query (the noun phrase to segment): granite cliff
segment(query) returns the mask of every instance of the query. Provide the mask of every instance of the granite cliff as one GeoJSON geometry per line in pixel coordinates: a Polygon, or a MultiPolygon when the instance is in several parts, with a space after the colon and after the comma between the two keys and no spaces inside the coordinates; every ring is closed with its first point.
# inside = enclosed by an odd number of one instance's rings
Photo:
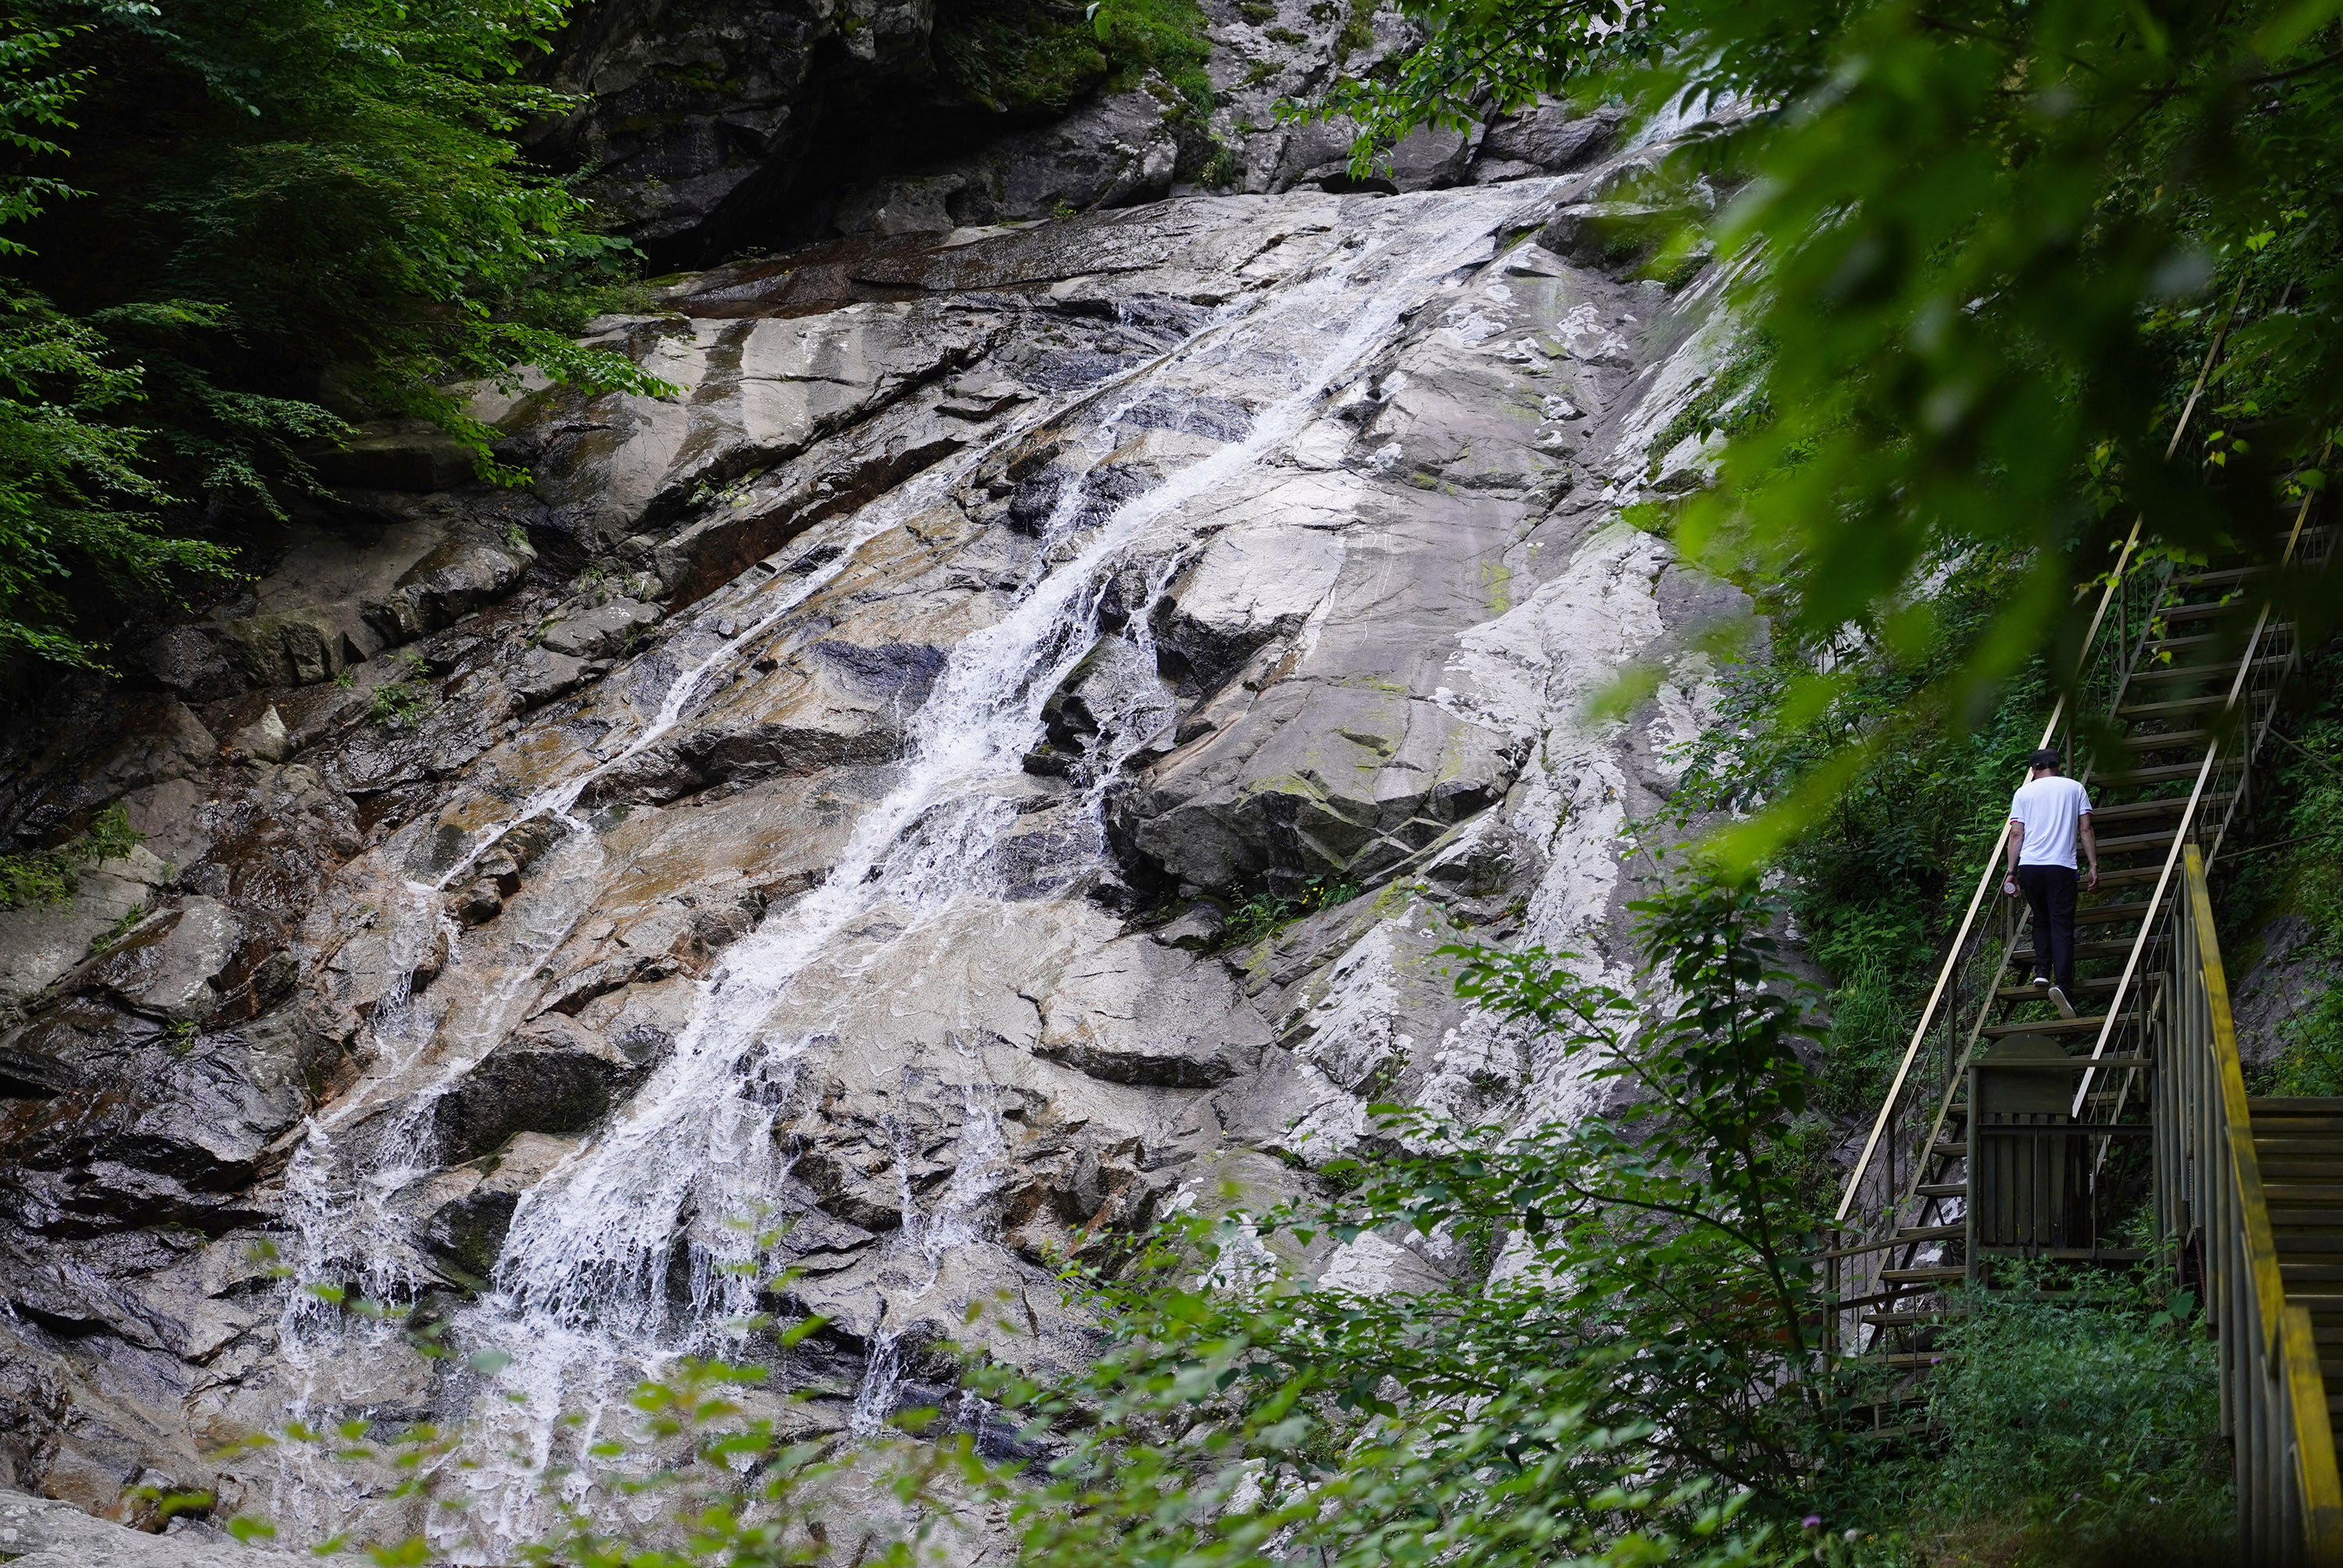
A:
{"type": "MultiPolygon", "coordinates": [[[[1408,190],[1361,190],[1288,136],[1250,194],[1168,196],[1176,168],[1052,220],[996,201],[667,280],[655,311],[596,327],[681,392],[666,401],[532,386],[476,397],[528,488],[488,489],[427,432],[382,425],[337,461],[344,504],[302,526],[245,599],[159,638],[135,678],[76,699],[9,756],[0,809],[20,842],[58,842],[116,803],[145,841],[87,876],[72,905],[0,913],[7,1023],[0,1043],[0,1480],[148,1530],[162,1524],[139,1489],[202,1489],[304,1536],[397,1517],[371,1475],[232,1446],[293,1420],[462,1420],[481,1443],[470,1513],[434,1525],[449,1554],[489,1562],[538,1507],[530,1465],[569,1456],[562,1412],[595,1408],[658,1356],[704,1347],[769,1361],[807,1432],[844,1438],[935,1393],[946,1337],[1044,1370],[1086,1354],[1051,1266],[1232,1183],[1266,1201],[1367,1137],[1366,1104],[1390,1098],[1499,1118],[1573,1114],[1583,1096],[1535,1043],[1460,1006],[1433,950],[1454,938],[1549,944],[1623,981],[1629,823],[1662,798],[1707,698],[1696,634],[1748,606],[1621,518],[1628,501],[1702,482],[1702,444],[1675,433],[1730,337],[1711,272],[1664,286],[1605,270],[1589,229],[1646,154],[1544,110],[1458,139],[1408,190]],[[726,1331],[759,1302],[754,1232],[778,1229],[793,1298],[829,1327],[787,1352],[726,1331]],[[404,1332],[325,1305],[313,1285],[413,1306],[458,1348],[509,1354],[495,1371],[417,1355],[404,1332]],[[1657,693],[1624,719],[1592,717],[1588,700],[1638,662],[1659,671],[1657,693]]],[[[1369,1235],[1293,1261],[1368,1289],[1455,1264],[1369,1235]]]]}

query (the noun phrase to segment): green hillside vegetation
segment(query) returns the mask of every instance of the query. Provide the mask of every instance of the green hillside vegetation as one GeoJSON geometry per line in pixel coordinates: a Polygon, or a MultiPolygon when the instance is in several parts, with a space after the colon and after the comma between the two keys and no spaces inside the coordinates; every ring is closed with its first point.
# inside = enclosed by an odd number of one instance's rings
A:
{"type": "Polygon", "coordinates": [[[346,410],[426,417],[471,442],[488,472],[484,437],[438,386],[459,377],[506,376],[520,361],[592,386],[658,389],[620,356],[578,348],[572,337],[628,266],[630,247],[591,231],[588,212],[558,182],[518,163],[510,133],[557,101],[517,74],[563,16],[552,0],[495,8],[269,0],[173,8],[18,0],[0,34],[0,647],[68,664],[101,664],[106,655],[88,628],[107,605],[181,592],[234,571],[238,531],[315,484],[300,454],[347,427],[321,401],[330,379],[346,410]]]}

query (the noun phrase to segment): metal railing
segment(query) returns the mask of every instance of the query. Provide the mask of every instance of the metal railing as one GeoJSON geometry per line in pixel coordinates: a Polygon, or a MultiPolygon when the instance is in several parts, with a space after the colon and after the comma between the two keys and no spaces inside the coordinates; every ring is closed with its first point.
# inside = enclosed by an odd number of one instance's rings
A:
{"type": "MultiPolygon", "coordinates": [[[[2006,900],[1979,916],[2000,871],[2007,829],[2005,824],[1984,861],[1967,908],[1835,1213],[1842,1244],[1832,1255],[1833,1288],[1848,1312],[1887,1293],[1885,1276],[1911,1267],[1939,1241],[1896,1239],[1912,1232],[1941,1232],[1963,1218],[1958,1201],[1926,1191],[1932,1157],[1966,1079],[2007,966],[2030,921],[2022,901],[2006,900]]],[[[2300,662],[2298,638],[2264,604],[2241,648],[2227,691],[2146,906],[2118,905],[2080,912],[2078,937],[2087,940],[2099,919],[2139,920],[2089,1060],[2134,1053],[2147,1017],[2136,983],[2173,883],[2182,845],[2208,825],[2207,860],[2212,860],[2238,809],[2255,792],[2255,759],[2278,711],[2280,689],[2300,662]],[[2209,801],[2218,809],[2208,823],[2199,819],[2209,801]]],[[[2113,715],[2142,673],[2147,649],[2163,630],[2173,587],[2169,565],[2132,573],[2137,528],[2105,586],[2084,647],[2075,697],[2059,700],[2043,731],[2042,746],[2065,734],[2072,749],[2076,710],[2113,715]]],[[[2115,1086],[2086,1069],[2077,1081],[2071,1112],[2078,1121],[2112,1123],[2144,1089],[2140,1068],[2127,1067],[2115,1086]]],[[[2334,530],[2307,530],[2315,495],[2304,496],[2279,562],[2282,568],[2324,563],[2331,552],[2334,530]]],[[[1832,1342],[1859,1349],[1864,1337],[1849,1324],[1833,1322],[1832,1342]]],[[[2087,762],[2077,773],[2087,782],[2094,770],[2087,762]]]]}
{"type": "Polygon", "coordinates": [[[2219,1334],[2223,1423],[2234,1444],[2242,1562],[2325,1568],[2343,1563],[2343,1489],[2311,1319],[2303,1305],[2288,1303],[2255,1141],[2201,849],[2193,842],[2185,848],[2181,890],[2162,919],[2164,960],[2145,989],[2155,996],[2147,1033],[2154,1060],[2154,1153],[2158,1221],[2165,1235],[2200,1260],[2207,1311],[2219,1334]]]}
{"type": "MultiPolygon", "coordinates": [[[[1961,1217],[1924,1190],[1931,1159],[1990,1015],[2009,960],[2030,923],[2023,900],[1985,901],[2001,875],[2007,829],[2006,822],[1992,843],[1946,955],[1844,1191],[1835,1219],[1845,1241],[1833,1259],[1834,1288],[1847,1312],[1881,1295],[1885,1274],[1911,1267],[1930,1242],[1896,1243],[1902,1231],[1940,1229],[1961,1217]]],[[[2169,591],[2171,567],[2164,561],[2136,571],[2139,531],[2136,527],[2105,584],[2082,648],[2076,691],[2057,701],[2036,745],[2048,747],[2064,736],[2072,743],[2075,709],[2111,713],[2127,689],[2169,591]]],[[[1861,1335],[1834,1323],[1833,1342],[1851,1348],[1860,1344],[1861,1335]]],[[[2087,764],[2077,774],[2088,782],[2087,764]]]]}
{"type": "MultiPolygon", "coordinates": [[[[1937,1138],[1993,1002],[1995,991],[2026,917],[2006,905],[1980,926],[1978,915],[1999,866],[2008,831],[2006,822],[1994,841],[1944,963],[1845,1189],[1834,1221],[1844,1230],[1856,1212],[1876,1217],[1851,1227],[1864,1240],[1831,1254],[1834,1292],[1854,1301],[1874,1294],[1879,1273],[1896,1261],[1890,1241],[1907,1210],[1921,1205],[1913,1223],[1921,1228],[1933,1207],[1917,1191],[1927,1167],[1925,1148],[1937,1138]],[[1906,1179],[1899,1181],[1898,1157],[1916,1106],[1934,1103],[1925,1136],[1912,1142],[1906,1179]],[[1975,1022],[1964,1032],[1959,1022],[1973,1000],[1975,1022]]],[[[2128,688],[2163,601],[2171,569],[2166,561],[2146,575],[2133,572],[2145,519],[2136,519],[2118,554],[2076,658],[2077,690],[2057,699],[2036,747],[2048,747],[2065,730],[2067,756],[2074,756],[2073,715],[2081,709],[2111,714],[2128,688]]],[[[2178,451],[2237,316],[2246,280],[2241,276],[2177,417],[2165,454],[2167,461],[2178,451]]],[[[1842,1342],[1835,1313],[1827,1338],[1842,1342]]]]}

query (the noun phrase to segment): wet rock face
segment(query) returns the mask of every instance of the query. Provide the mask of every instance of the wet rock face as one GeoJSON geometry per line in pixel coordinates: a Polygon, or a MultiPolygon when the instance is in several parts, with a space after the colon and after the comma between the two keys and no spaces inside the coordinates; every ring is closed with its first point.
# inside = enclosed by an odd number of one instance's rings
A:
{"type": "MultiPolygon", "coordinates": [[[[214,1490],[224,1512],[277,1498],[287,1539],[401,1519],[366,1474],[285,1473],[230,1443],[287,1419],[437,1419],[478,1431],[483,1486],[527,1520],[534,1484],[496,1456],[569,1442],[558,1409],[621,1395],[650,1353],[763,1356],[808,1435],[843,1436],[934,1394],[949,1339],[1047,1372],[1089,1353],[1056,1278],[1161,1214],[1237,1188],[1270,1203],[1368,1135],[1367,1104],[1401,1100],[1473,1118],[1571,1114],[1582,1094],[1539,1042],[1460,1008],[1434,950],[1457,934],[1565,949],[1623,984],[1621,834],[1672,785],[1669,748],[1698,732],[1707,689],[1693,635],[1747,607],[1618,518],[1619,506],[1695,460],[1649,449],[1715,366],[1729,330],[1705,277],[1677,293],[1585,269],[1525,240],[1608,174],[1402,194],[1312,192],[1183,199],[969,239],[865,248],[852,266],[880,299],[777,261],[746,262],[674,285],[676,316],[603,321],[600,335],[685,390],[670,403],[540,388],[475,407],[535,464],[529,494],[372,495],[364,521],[317,527],[234,613],[178,629],[149,658],[169,692],[93,694],[13,747],[0,793],[19,843],[55,843],[118,799],[146,844],[89,876],[71,906],[0,915],[0,1479],[134,1523],[139,1486],[214,1490]],[[451,1347],[513,1355],[505,1373],[465,1375],[362,1320],[334,1318],[307,1285],[413,1305],[451,1347]],[[1586,705],[1631,660],[1664,671],[1658,696],[1628,719],[1595,722],[1586,705]],[[724,1324],[774,1310],[818,1312],[828,1326],[795,1351],[729,1338],[724,1324]]],[[[1453,1265],[1391,1244],[1320,1246],[1293,1262],[1373,1289],[1453,1265]]],[[[445,1550],[493,1561],[509,1542],[441,1521],[445,1550]]],[[[1515,139],[1594,146],[1557,122],[1515,139]]]]}
{"type": "MultiPolygon", "coordinates": [[[[576,112],[537,133],[534,156],[582,173],[585,191],[662,266],[702,264],[749,246],[804,245],[842,235],[890,239],[1124,207],[1193,189],[1266,194],[1305,188],[1414,191],[1568,172],[1608,152],[1614,122],[1544,107],[1471,133],[1423,131],[1401,144],[1385,167],[1362,180],[1350,173],[1346,126],[1280,126],[1274,105],[1318,90],[1337,70],[1363,73],[1413,35],[1395,13],[1373,14],[1363,35],[1353,9],[1299,0],[1202,5],[1212,106],[1202,109],[1154,73],[1109,90],[1104,66],[1066,81],[1063,103],[1002,105],[968,67],[973,56],[1057,46],[1017,38],[980,0],[903,0],[844,9],[798,0],[749,6],[739,0],[609,0],[577,13],[544,71],[556,85],[582,95],[576,112]]],[[[1030,7],[1022,23],[1084,33],[1078,8],[1030,7]]],[[[425,456],[399,449],[410,468],[425,456]]]]}

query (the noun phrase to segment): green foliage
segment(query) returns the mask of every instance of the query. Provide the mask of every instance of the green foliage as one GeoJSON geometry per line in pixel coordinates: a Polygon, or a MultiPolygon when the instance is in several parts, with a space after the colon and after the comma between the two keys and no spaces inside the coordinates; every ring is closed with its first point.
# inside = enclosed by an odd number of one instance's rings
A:
{"type": "Polygon", "coordinates": [[[109,422],[117,409],[144,400],[142,369],[106,362],[107,343],[98,329],[62,315],[35,295],[0,294],[0,651],[22,650],[61,664],[103,668],[102,651],[75,633],[63,588],[78,566],[118,593],[166,588],[177,575],[220,577],[229,574],[232,553],[216,543],[173,537],[166,531],[158,510],[171,499],[144,464],[147,430],[109,422]]]}
{"type": "Polygon", "coordinates": [[[94,957],[110,950],[142,921],[149,912],[148,906],[141,902],[125,910],[106,930],[93,938],[89,945],[88,955],[94,957]]]}
{"type": "Polygon", "coordinates": [[[1789,796],[1848,756],[1858,765],[1836,776],[1833,793],[1806,806],[1801,831],[1777,852],[1788,902],[1806,950],[1838,983],[1830,1001],[1830,1053],[1818,1099],[1837,1115],[1868,1115],[1906,1043],[1914,1015],[1980,861],[2006,818],[2006,805],[2050,705],[2049,683],[2039,667],[2021,671],[1981,709],[1947,712],[1928,703],[2026,573],[2025,564],[1981,551],[1949,566],[1924,607],[1929,636],[1916,648],[1840,643],[1838,678],[1823,683],[1790,646],[1777,646],[1766,659],[1727,663],[1718,721],[1682,753],[1685,772],[1674,805],[1679,824],[1696,813],[1751,809],[1789,796]]]}
{"type": "MultiPolygon", "coordinates": [[[[25,171],[20,162],[27,156],[56,156],[65,151],[48,133],[71,126],[65,113],[87,71],[49,71],[50,59],[79,28],[37,27],[20,15],[10,15],[0,34],[0,146],[15,155],[20,165],[0,173],[0,227],[40,216],[48,202],[79,194],[61,179],[25,171]]],[[[25,254],[22,244],[0,236],[0,256],[25,254]]]]}
{"type": "Polygon", "coordinates": [[[998,113],[1060,112],[1107,77],[1111,64],[1077,5],[1042,0],[990,0],[938,13],[934,47],[944,74],[970,101],[998,113]]]}
{"type": "MultiPolygon", "coordinates": [[[[141,463],[144,431],[110,423],[116,411],[146,397],[142,370],[107,361],[104,334],[54,309],[45,299],[0,280],[0,653],[25,651],[63,664],[98,667],[100,653],[65,628],[69,614],[59,587],[79,563],[116,590],[161,587],[176,572],[216,576],[226,571],[226,555],[218,547],[163,535],[154,509],[169,498],[141,463]]],[[[72,128],[65,112],[92,72],[50,70],[52,57],[85,27],[35,27],[19,15],[0,34],[0,142],[15,166],[0,174],[0,226],[38,218],[50,202],[80,194],[59,179],[26,170],[26,160],[55,157],[64,152],[53,136],[72,128]]],[[[182,324],[199,324],[201,313],[158,306],[149,314],[182,324]]],[[[0,257],[24,258],[25,245],[0,234],[0,257]]]]}
{"type": "Polygon", "coordinates": [[[1372,45],[1374,41],[1373,18],[1379,6],[1379,0],[1348,0],[1343,14],[1343,22],[1335,40],[1335,56],[1338,62],[1347,61],[1351,55],[1372,45]]]}
{"type": "Polygon", "coordinates": [[[1946,1332],[1943,1361],[1927,1381],[1926,1422],[1942,1441],[1905,1460],[1849,1473],[1843,1506],[1896,1526],[1921,1561],[1947,1563],[1988,1561],[2018,1568],[2069,1568],[2142,1563],[2216,1564],[2234,1562],[2235,1502],[2220,1422],[2217,1352],[2189,1292],[2172,1289],[2162,1269],[2131,1280],[2038,1274],[2048,1294],[2024,1289],[1968,1296],[1965,1319],[1946,1332]]]}
{"type": "MultiPolygon", "coordinates": [[[[77,889],[81,870],[127,854],[142,839],[129,825],[125,808],[117,802],[96,813],[85,832],[65,844],[50,849],[0,856],[0,910],[57,903],[72,899],[77,889]]],[[[118,924],[113,934],[117,937],[127,927],[118,924]]]]}
{"type": "Polygon", "coordinates": [[[1010,1403],[1055,1419],[1071,1444],[1050,1467],[1051,1488],[1029,1504],[1028,1560],[1039,1563],[1529,1563],[1772,1561],[1809,1547],[1775,1539],[1809,1487],[1818,1412],[1813,1390],[1811,1231],[1774,1154],[1805,1096],[1797,1015],[1772,970],[1766,905],[1750,891],[1697,881],[1640,908],[1644,987],[1672,986],[1673,1006],[1651,1020],[1620,991],[1575,980],[1568,956],[1454,948],[1463,994],[1551,1036],[1573,1074],[1626,1107],[1613,1116],[1520,1128],[1457,1126],[1419,1111],[1380,1105],[1376,1153],[1323,1168],[1335,1196],[1251,1220],[1195,1218],[1165,1231],[1121,1276],[1091,1284],[1117,1347],[1071,1391],[993,1384],[1010,1403]],[[1265,1241],[1394,1243],[1415,1231],[1450,1272],[1432,1287],[1357,1293],[1291,1281],[1265,1241]],[[1804,1392],[1776,1395],[1792,1373],[1804,1392]]]}
{"type": "MultiPolygon", "coordinates": [[[[1903,656],[1931,643],[1919,588],[1937,567],[1982,548],[2010,565],[2008,589],[1914,704],[1964,721],[2038,654],[2071,648],[2089,608],[2075,588],[2100,572],[2137,516],[2152,541],[2194,555],[2231,546],[2270,556],[2289,486],[2323,487],[2313,468],[2343,409],[2343,66],[2333,0],[2251,0],[2240,5],[2087,0],[1916,5],[1909,0],[1406,0],[1428,41],[1392,69],[1345,80],[1296,114],[1355,116],[1362,167],[1413,125],[1461,125],[1544,94],[1617,97],[1644,123],[1729,106],[1632,195],[1679,214],[1658,263],[1711,247],[1734,274],[1734,307],[1765,346],[1760,417],[1733,436],[1715,487],[1682,507],[1675,535],[1690,554],[1771,586],[1775,629],[1808,651],[1854,628],[1903,656]],[[2210,393],[2219,464],[2163,456],[2184,394],[2233,298],[2240,325],[2210,393]]],[[[1865,764],[1850,753],[1726,840],[1738,864],[1762,860],[1865,764]]],[[[2343,597],[2305,579],[2288,587],[2317,633],[2343,597]]],[[[1825,697],[1859,678],[1844,666],[1811,677],[1825,697]]]]}
{"type": "Polygon", "coordinates": [[[412,728],[433,704],[433,695],[424,681],[428,667],[419,658],[411,656],[403,661],[401,676],[380,682],[372,688],[367,716],[369,722],[395,729],[412,728]]]}
{"type": "Polygon", "coordinates": [[[1304,882],[1298,893],[1289,896],[1265,890],[1252,895],[1232,910],[1220,937],[1222,947],[1244,946],[1273,934],[1288,925],[1315,911],[1350,901],[1364,891],[1361,884],[1345,877],[1314,877],[1304,882]]]}
{"type": "Polygon", "coordinates": [[[1159,71],[1182,95],[1184,108],[1200,115],[1212,107],[1212,94],[1203,66],[1211,50],[1203,15],[1193,0],[1104,0],[1083,5],[1070,0],[975,0],[939,13],[935,35],[936,55],[946,76],[967,100],[992,112],[1022,115],[1061,113],[1081,96],[1101,85],[1129,86],[1149,69],[1159,71]]]}
{"type": "Polygon", "coordinates": [[[1088,8],[1093,31],[1116,64],[1118,75],[1128,81],[1147,68],[1159,72],[1182,96],[1188,110],[1198,116],[1210,112],[1215,100],[1204,68],[1211,48],[1203,15],[1195,0],[1097,0],[1088,8]]]}
{"type": "Polygon", "coordinates": [[[77,618],[228,572],[237,527],[277,513],[285,496],[316,487],[301,450],[347,432],[315,398],[327,372],[373,410],[429,417],[470,444],[488,476],[488,435],[440,385],[464,377],[508,379],[525,360],[563,381],[654,394],[668,390],[618,354],[578,347],[572,337],[630,257],[626,244],[591,233],[584,206],[556,180],[518,163],[512,135],[563,101],[516,74],[565,14],[559,0],[475,6],[260,0],[176,8],[17,0],[0,35],[0,223],[16,226],[0,250],[0,650],[97,668],[102,651],[71,629],[77,618]]]}

